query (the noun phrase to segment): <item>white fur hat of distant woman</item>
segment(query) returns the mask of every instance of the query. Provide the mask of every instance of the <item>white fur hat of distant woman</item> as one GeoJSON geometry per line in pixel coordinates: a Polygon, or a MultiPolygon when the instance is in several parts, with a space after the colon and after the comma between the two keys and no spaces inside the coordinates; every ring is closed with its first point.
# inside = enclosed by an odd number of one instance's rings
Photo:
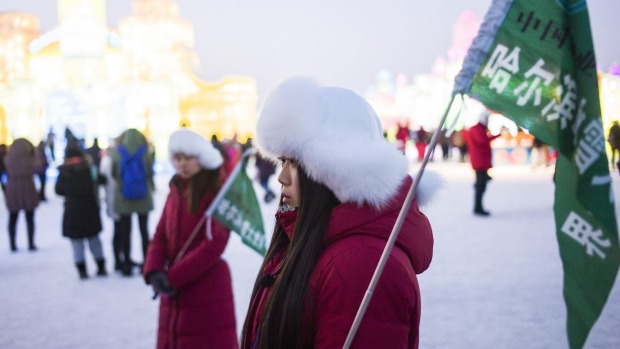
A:
{"type": "MultiPolygon", "coordinates": [[[[395,194],[407,174],[408,168],[407,159],[396,147],[384,140],[382,126],[376,113],[364,98],[350,90],[337,87],[323,87],[309,77],[293,77],[280,82],[266,100],[259,114],[255,143],[261,154],[275,162],[278,157],[288,157],[299,161],[310,178],[329,187],[341,202],[353,202],[361,205],[365,203],[376,208],[384,207],[395,194]]],[[[423,200],[418,189],[418,201],[423,200]]]]}
{"type": "Polygon", "coordinates": [[[201,135],[184,127],[172,133],[169,140],[168,149],[171,162],[176,154],[181,153],[189,156],[193,156],[197,157],[202,168],[211,170],[220,167],[223,162],[222,154],[206,139],[201,135]]]}

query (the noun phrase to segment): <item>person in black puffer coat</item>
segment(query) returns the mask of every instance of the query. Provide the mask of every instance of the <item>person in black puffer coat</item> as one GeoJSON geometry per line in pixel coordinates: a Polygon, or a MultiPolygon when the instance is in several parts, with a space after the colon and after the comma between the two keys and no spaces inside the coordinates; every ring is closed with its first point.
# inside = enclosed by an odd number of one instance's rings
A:
{"type": "Polygon", "coordinates": [[[89,278],[86,269],[84,244],[87,241],[92,254],[95,258],[98,268],[97,276],[106,276],[105,263],[101,242],[99,236],[102,226],[99,211],[99,204],[96,192],[97,175],[90,158],[84,154],[78,147],[71,146],[66,149],[64,163],[58,167],[59,173],[55,188],[57,194],[65,197],[65,207],[62,226],[64,236],[70,238],[73,250],[74,260],[81,279],[89,278]]]}

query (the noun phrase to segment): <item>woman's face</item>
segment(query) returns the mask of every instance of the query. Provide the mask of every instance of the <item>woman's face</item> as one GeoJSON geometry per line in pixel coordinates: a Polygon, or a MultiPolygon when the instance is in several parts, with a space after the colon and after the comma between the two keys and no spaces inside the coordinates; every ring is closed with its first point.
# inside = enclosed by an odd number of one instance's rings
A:
{"type": "Polygon", "coordinates": [[[196,156],[192,156],[181,153],[176,153],[173,158],[173,165],[178,176],[184,179],[188,179],[192,177],[200,171],[201,167],[198,159],[196,156]]]}
{"type": "Polygon", "coordinates": [[[287,158],[279,158],[282,162],[282,169],[278,177],[278,182],[282,184],[282,202],[291,208],[295,208],[299,206],[300,202],[300,193],[298,175],[298,165],[295,160],[287,158]]]}

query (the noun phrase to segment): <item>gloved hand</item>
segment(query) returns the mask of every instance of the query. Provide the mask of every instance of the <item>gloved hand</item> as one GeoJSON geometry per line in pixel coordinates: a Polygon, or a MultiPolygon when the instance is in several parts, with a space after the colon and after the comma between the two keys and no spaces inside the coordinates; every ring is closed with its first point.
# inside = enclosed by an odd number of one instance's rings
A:
{"type": "Polygon", "coordinates": [[[150,272],[149,277],[150,283],[155,293],[165,294],[170,296],[174,296],[176,294],[176,290],[173,289],[170,283],[166,272],[161,270],[150,272]]]}

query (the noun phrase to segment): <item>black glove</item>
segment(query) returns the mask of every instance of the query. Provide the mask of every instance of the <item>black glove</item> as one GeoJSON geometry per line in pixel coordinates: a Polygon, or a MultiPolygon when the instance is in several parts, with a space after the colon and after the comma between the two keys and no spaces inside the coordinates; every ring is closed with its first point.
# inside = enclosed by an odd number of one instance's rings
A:
{"type": "Polygon", "coordinates": [[[170,296],[174,296],[177,292],[172,287],[167,276],[166,272],[161,270],[151,272],[149,275],[150,277],[150,283],[155,293],[165,294],[170,296]]]}

